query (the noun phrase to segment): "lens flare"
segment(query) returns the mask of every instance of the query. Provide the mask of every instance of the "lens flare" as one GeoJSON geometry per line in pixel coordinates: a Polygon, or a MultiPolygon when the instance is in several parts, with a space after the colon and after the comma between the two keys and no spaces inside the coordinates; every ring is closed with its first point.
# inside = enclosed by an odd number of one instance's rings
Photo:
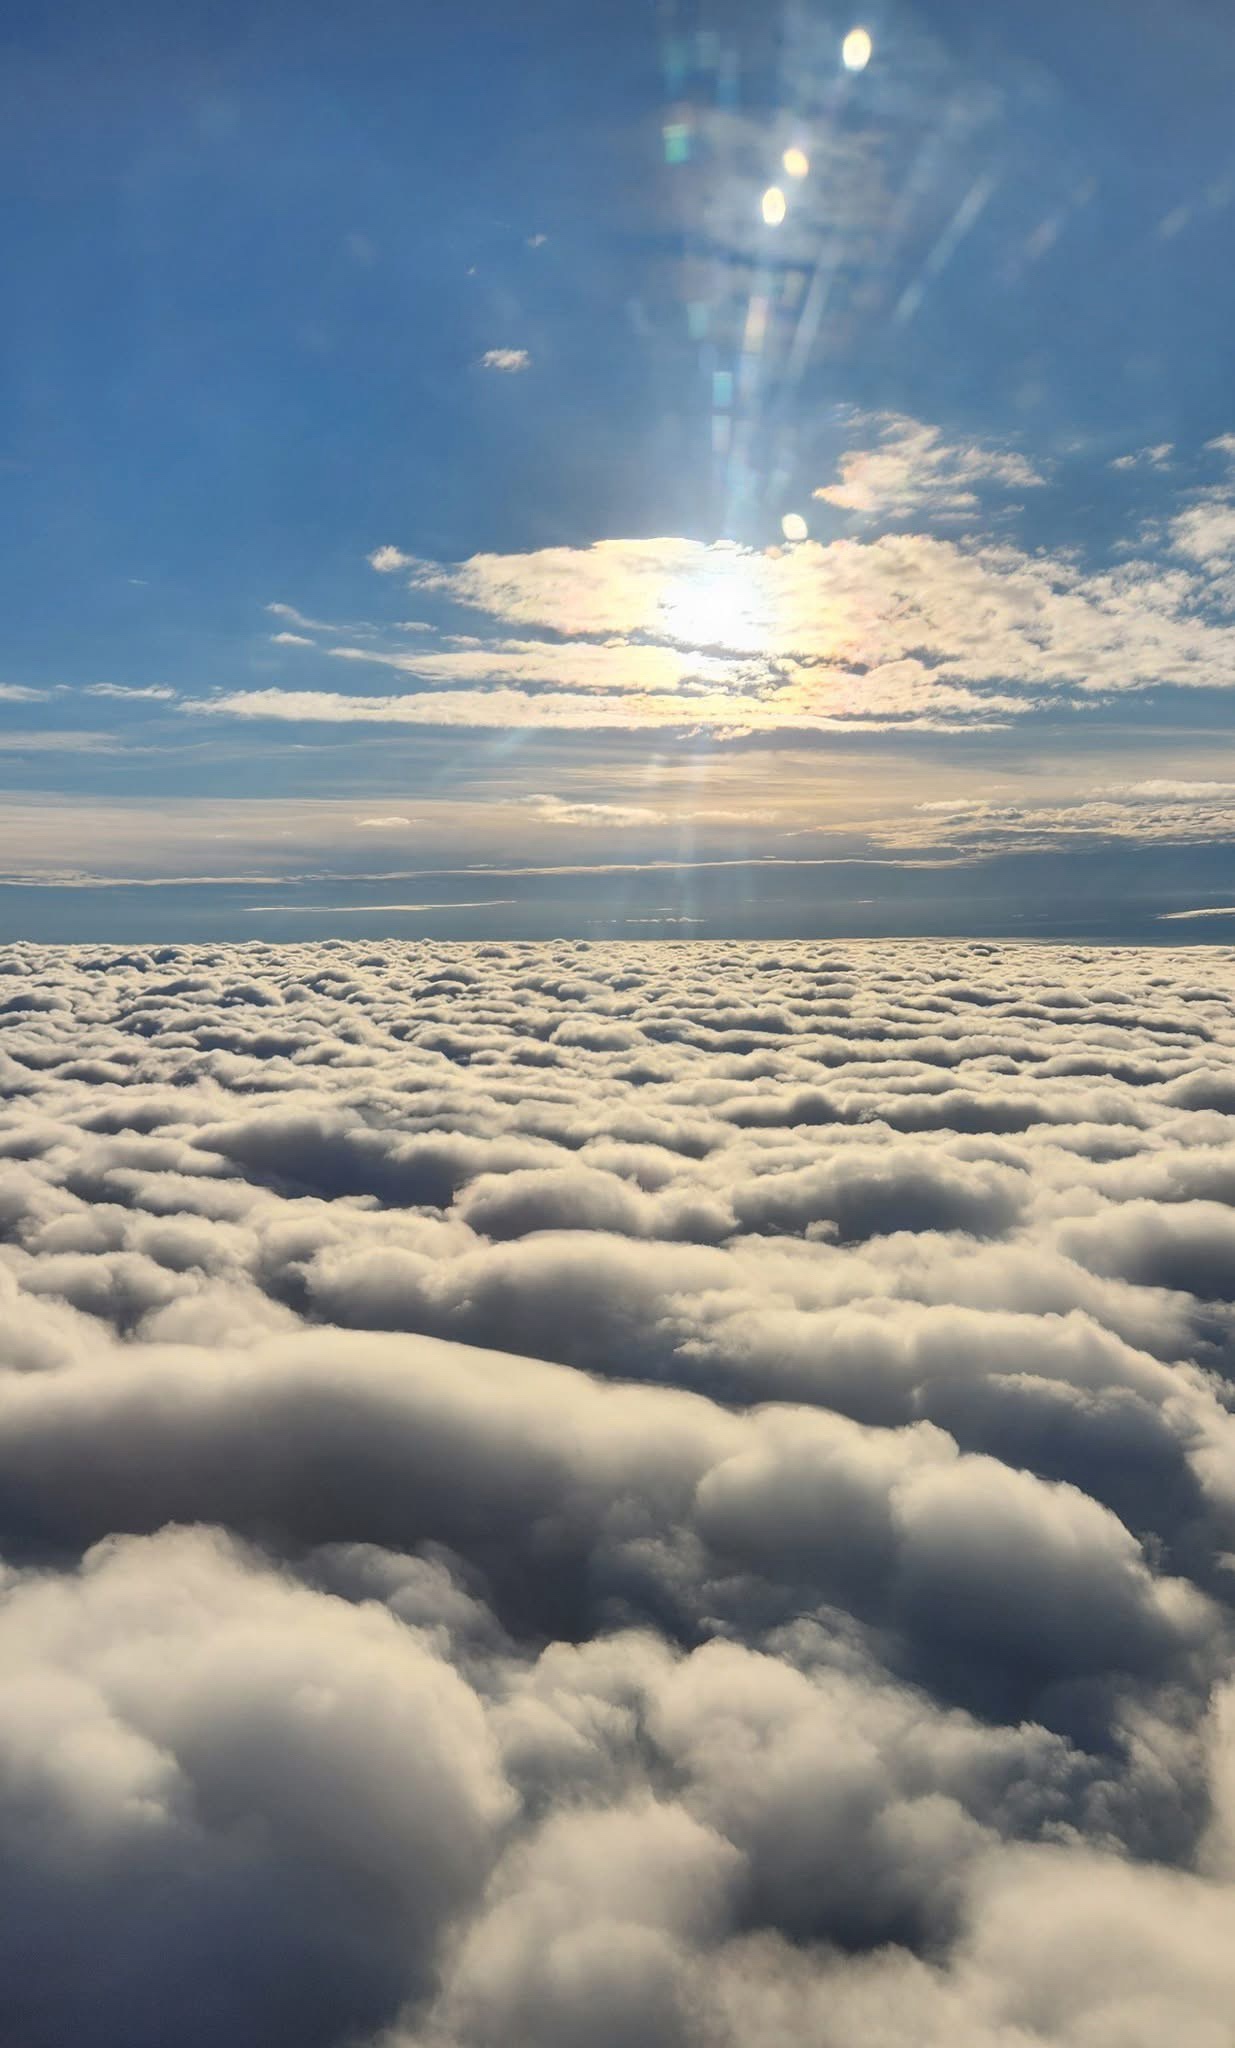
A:
{"type": "Polygon", "coordinates": [[[850,30],[844,39],[842,46],[842,61],[846,69],[852,72],[863,71],[869,63],[872,53],[872,41],[869,33],[864,27],[858,26],[850,30]]]}
{"type": "Polygon", "coordinates": [[[795,179],[803,179],[809,174],[810,162],[805,152],[800,147],[792,146],[785,150],[782,159],[783,168],[787,175],[795,179]]]}
{"type": "Polygon", "coordinates": [[[778,226],[784,221],[787,209],[785,195],[779,187],[774,186],[767,189],[762,197],[762,216],[765,223],[772,228],[778,226]]]}
{"type": "Polygon", "coordinates": [[[808,537],[809,531],[806,521],[800,513],[788,512],[782,517],[781,524],[782,534],[787,542],[794,543],[805,541],[808,537]]]}

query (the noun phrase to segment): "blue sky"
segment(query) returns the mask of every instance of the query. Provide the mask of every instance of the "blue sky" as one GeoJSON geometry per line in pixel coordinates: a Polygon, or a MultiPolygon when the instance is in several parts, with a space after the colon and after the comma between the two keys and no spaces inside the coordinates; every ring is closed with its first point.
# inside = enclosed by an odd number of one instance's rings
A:
{"type": "Polygon", "coordinates": [[[878,6],[485,5],[10,7],[0,28],[5,297],[0,434],[0,936],[109,937],[984,932],[1225,940],[1234,933],[1235,399],[1232,394],[1235,34],[1211,5],[878,6]],[[865,28],[870,61],[847,69],[844,37],[865,28]]]}

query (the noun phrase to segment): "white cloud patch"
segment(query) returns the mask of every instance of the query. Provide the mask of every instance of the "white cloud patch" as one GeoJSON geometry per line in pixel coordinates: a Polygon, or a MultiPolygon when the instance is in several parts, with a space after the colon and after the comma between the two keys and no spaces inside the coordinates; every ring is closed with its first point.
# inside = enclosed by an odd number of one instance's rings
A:
{"type": "Polygon", "coordinates": [[[671,822],[670,815],[651,806],[566,798],[550,793],[534,793],[523,800],[540,821],[553,825],[625,829],[647,828],[671,822]]]}
{"type": "Polygon", "coordinates": [[[1112,470],[1119,471],[1141,470],[1164,471],[1171,467],[1171,459],[1174,453],[1174,444],[1166,442],[1145,446],[1112,459],[1109,466],[1112,470]]]}
{"type": "Polygon", "coordinates": [[[465,729],[522,729],[550,731],[635,731],[651,729],[709,732],[725,738],[759,733],[877,729],[898,724],[924,730],[944,728],[956,713],[971,713],[966,723],[980,727],[995,713],[1011,714],[1022,708],[1013,701],[978,704],[970,693],[960,690],[929,691],[926,706],[911,701],[863,712],[819,702],[813,691],[804,699],[789,689],[762,700],[745,699],[739,693],[650,691],[594,694],[563,688],[550,693],[495,687],[371,695],[271,689],[233,693],[186,702],[185,710],[207,715],[301,723],[401,725],[465,729]]]}
{"type": "Polygon", "coordinates": [[[105,682],[84,686],[83,695],[120,700],[164,702],[174,700],[178,693],[171,687],[164,685],[128,686],[105,682]]]}
{"type": "Polygon", "coordinates": [[[981,493],[991,488],[1014,490],[1039,488],[1046,480],[1021,453],[972,441],[948,441],[939,428],[893,412],[856,416],[854,426],[874,432],[874,445],[848,451],[840,460],[841,481],[815,489],[814,497],[841,509],[870,517],[901,521],[922,516],[967,518],[979,508],[981,493]]]}
{"type": "Polygon", "coordinates": [[[488,370],[506,374],[516,374],[527,370],[531,365],[531,356],[526,348],[498,347],[486,351],[481,358],[482,367],[488,370]]]}
{"type": "Polygon", "coordinates": [[[1176,516],[1171,523],[1172,542],[1176,551],[1210,568],[1226,566],[1235,554],[1235,506],[1224,493],[1205,497],[1176,516]]]}
{"type": "Polygon", "coordinates": [[[295,608],[283,602],[271,602],[266,605],[265,610],[272,616],[287,620],[290,624],[312,632],[332,632],[338,630],[336,626],[328,622],[306,617],[295,608]]]}
{"type": "Polygon", "coordinates": [[[295,2041],[299,2048],[781,2047],[787,2041],[1210,2048],[1225,2038],[1235,1986],[1235,1696],[1229,1558],[1235,1547],[1235,1427],[1229,1385],[1235,1255],[1235,1047],[1232,952],[931,945],[263,943],[7,949],[0,963],[0,1980],[34,2048],[295,2041]]]}

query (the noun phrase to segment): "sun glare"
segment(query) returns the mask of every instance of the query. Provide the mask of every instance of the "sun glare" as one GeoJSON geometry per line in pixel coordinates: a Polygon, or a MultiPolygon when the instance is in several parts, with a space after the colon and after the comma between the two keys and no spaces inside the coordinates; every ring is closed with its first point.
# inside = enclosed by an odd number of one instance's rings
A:
{"type": "Polygon", "coordinates": [[[779,226],[785,220],[786,210],[786,201],[784,193],[779,187],[773,186],[764,191],[762,202],[762,216],[765,224],[771,227],[779,226]]]}
{"type": "Polygon", "coordinates": [[[700,651],[723,650],[742,655],[762,653],[781,643],[786,620],[771,561],[758,551],[718,544],[696,567],[667,581],[659,607],[661,632],[684,648],[700,651]]]}

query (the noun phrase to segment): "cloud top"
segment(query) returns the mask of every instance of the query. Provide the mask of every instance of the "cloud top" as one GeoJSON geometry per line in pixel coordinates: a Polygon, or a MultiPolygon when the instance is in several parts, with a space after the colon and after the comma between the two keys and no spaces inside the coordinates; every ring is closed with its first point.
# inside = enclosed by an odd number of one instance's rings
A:
{"type": "Polygon", "coordinates": [[[263,943],[7,950],[0,960],[0,2001],[33,2048],[193,2047],[494,2048],[501,2042],[724,2048],[888,2038],[1020,2048],[1027,2039],[1211,2048],[1228,2022],[1235,1843],[1230,1556],[1235,1549],[1235,1436],[1228,1382],[1235,1247],[1235,1078],[1231,954],[978,945],[263,943]]]}

